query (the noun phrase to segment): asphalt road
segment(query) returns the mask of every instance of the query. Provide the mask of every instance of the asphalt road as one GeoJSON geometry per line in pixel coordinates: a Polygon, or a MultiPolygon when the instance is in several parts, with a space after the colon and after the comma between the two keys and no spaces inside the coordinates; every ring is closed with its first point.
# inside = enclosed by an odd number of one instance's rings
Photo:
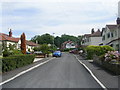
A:
{"type": "Polygon", "coordinates": [[[93,78],[88,72],[75,58],[72,54],[67,53],[63,53],[62,57],[58,58],[56,58],[45,64],[35,69],[24,74],[9,82],[1,86],[4,88],[101,88],[100,86],[93,78]]]}

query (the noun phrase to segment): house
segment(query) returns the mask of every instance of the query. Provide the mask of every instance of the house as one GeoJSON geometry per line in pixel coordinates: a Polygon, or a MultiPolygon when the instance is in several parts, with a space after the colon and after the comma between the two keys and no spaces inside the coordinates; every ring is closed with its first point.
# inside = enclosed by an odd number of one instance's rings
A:
{"type": "Polygon", "coordinates": [[[67,40],[69,41],[65,41],[62,45],[61,48],[63,49],[67,49],[76,48],[77,47],[77,43],[76,45],[73,41],[67,40]]]}
{"type": "Polygon", "coordinates": [[[101,31],[99,29],[95,32],[93,28],[91,31],[91,34],[87,34],[83,35],[81,43],[82,46],[94,45],[99,46],[101,44],[102,40],[101,31]]]}
{"type": "Polygon", "coordinates": [[[27,50],[25,51],[33,51],[34,47],[37,47],[39,45],[31,41],[26,40],[26,48],[27,50]]]}
{"type": "Polygon", "coordinates": [[[114,48],[115,50],[120,51],[120,20],[118,17],[117,22],[117,24],[113,25],[107,25],[105,26],[107,27],[103,28],[102,33],[102,41],[103,45],[108,45],[114,48]]]}
{"type": "MultiPolygon", "coordinates": [[[[10,28],[9,35],[2,33],[0,33],[0,42],[2,43],[3,47],[7,47],[7,48],[11,45],[13,45],[15,48],[20,50],[21,42],[20,38],[13,37],[12,35],[12,31],[10,28]]],[[[30,41],[26,40],[26,51],[31,50],[29,51],[33,51],[33,48],[39,45],[35,43],[30,41]]]]}

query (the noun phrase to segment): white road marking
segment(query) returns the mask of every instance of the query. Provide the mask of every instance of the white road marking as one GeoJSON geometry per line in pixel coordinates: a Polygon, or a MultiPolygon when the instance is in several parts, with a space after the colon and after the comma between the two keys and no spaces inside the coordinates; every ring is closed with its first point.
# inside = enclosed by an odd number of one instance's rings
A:
{"type": "Polygon", "coordinates": [[[104,90],[108,90],[100,81],[93,73],[84,63],[80,61],[76,55],[74,55],[79,62],[81,64],[86,68],[91,75],[96,81],[104,90]]]}
{"type": "Polygon", "coordinates": [[[0,83],[0,86],[12,80],[13,80],[18,77],[34,69],[50,61],[54,59],[55,58],[52,58],[44,62],[30,68],[19,73],[13,77],[0,83]]]}
{"type": "Polygon", "coordinates": [[[43,60],[43,58],[35,58],[33,62],[37,62],[38,61],[43,60]]]}

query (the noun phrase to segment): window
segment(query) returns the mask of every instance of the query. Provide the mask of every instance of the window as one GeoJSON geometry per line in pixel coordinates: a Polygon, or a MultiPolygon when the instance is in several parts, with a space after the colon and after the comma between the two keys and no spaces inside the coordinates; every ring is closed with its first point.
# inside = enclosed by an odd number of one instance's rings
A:
{"type": "Polygon", "coordinates": [[[88,37],[87,42],[89,42],[89,38],[88,37]]]}
{"type": "Polygon", "coordinates": [[[115,45],[111,44],[110,46],[113,47],[115,45]]]}
{"type": "Polygon", "coordinates": [[[105,40],[105,34],[102,38],[102,40],[105,40]]]}
{"type": "Polygon", "coordinates": [[[111,32],[111,37],[114,37],[113,32],[111,32]]]}
{"type": "Polygon", "coordinates": [[[116,50],[119,51],[119,44],[116,44],[116,50]]]}
{"type": "Polygon", "coordinates": [[[115,31],[115,36],[117,36],[117,31],[115,31]]]}
{"type": "Polygon", "coordinates": [[[107,37],[110,38],[110,33],[109,34],[108,32],[107,37]]]}

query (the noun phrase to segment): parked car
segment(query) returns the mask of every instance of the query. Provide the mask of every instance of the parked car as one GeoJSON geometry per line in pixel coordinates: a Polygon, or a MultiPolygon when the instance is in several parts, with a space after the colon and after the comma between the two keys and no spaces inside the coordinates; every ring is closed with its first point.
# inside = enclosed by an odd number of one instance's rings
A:
{"type": "Polygon", "coordinates": [[[57,51],[53,52],[53,57],[61,57],[62,54],[61,51],[57,51]]]}
{"type": "Polygon", "coordinates": [[[34,54],[38,54],[36,55],[42,54],[42,51],[35,51],[34,54]]]}
{"type": "Polygon", "coordinates": [[[78,53],[78,49],[72,49],[74,50],[70,50],[69,53],[77,54],[78,53]]]}
{"type": "Polygon", "coordinates": [[[26,54],[32,54],[32,52],[27,51],[26,54]]]}
{"type": "Polygon", "coordinates": [[[42,51],[35,51],[34,53],[36,58],[45,58],[46,57],[46,53],[45,55],[42,51]]]}

